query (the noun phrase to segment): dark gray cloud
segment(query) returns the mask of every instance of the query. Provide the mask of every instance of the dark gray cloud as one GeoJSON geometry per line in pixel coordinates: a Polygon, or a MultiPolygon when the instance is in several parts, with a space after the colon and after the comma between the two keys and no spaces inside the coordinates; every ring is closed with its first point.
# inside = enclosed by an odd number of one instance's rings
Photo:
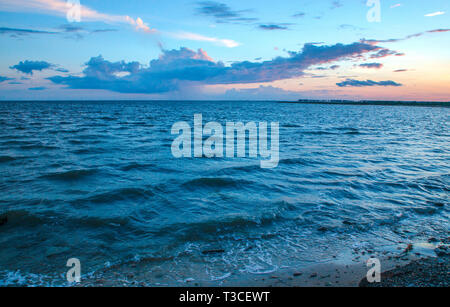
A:
{"type": "Polygon", "coordinates": [[[201,15],[212,17],[214,18],[216,22],[223,23],[231,22],[234,23],[245,23],[254,22],[258,20],[257,18],[246,17],[243,15],[252,11],[250,10],[238,10],[240,11],[233,10],[226,4],[218,2],[212,1],[202,1],[197,3],[198,7],[197,8],[197,13],[201,15]]]}
{"type": "Polygon", "coordinates": [[[92,58],[87,63],[82,76],[54,76],[47,79],[57,84],[64,85],[72,89],[102,89],[124,93],[161,93],[175,91],[184,86],[194,82],[202,84],[243,84],[269,82],[303,76],[305,70],[312,66],[326,64],[341,60],[358,59],[367,54],[378,52],[384,48],[370,44],[357,42],[350,44],[339,44],[327,46],[319,46],[312,44],[306,44],[300,52],[289,51],[287,57],[278,57],[268,61],[252,62],[248,61],[236,62],[228,66],[221,62],[215,62],[202,50],[194,51],[187,48],[181,48],[177,50],[163,50],[163,54],[157,59],[151,61],[149,66],[144,66],[137,62],[110,62],[100,56],[92,58]]]}
{"type": "MultiPolygon", "coordinates": [[[[49,69],[59,72],[64,73],[68,73],[69,71],[65,69],[51,63],[44,61],[36,61],[24,60],[26,61],[22,61],[15,65],[10,67],[10,69],[14,69],[25,74],[27,74],[32,75],[34,71],[41,71],[49,69]]],[[[27,78],[22,78],[22,80],[27,80],[27,78]]]]}
{"type": "Polygon", "coordinates": [[[0,76],[0,83],[11,80],[14,80],[12,78],[4,77],[5,76],[0,76]]]}
{"type": "Polygon", "coordinates": [[[341,65],[333,65],[329,67],[321,67],[313,68],[316,70],[335,70],[341,67],[339,66],[341,65]]]}
{"type": "Polygon", "coordinates": [[[119,31],[116,29],[94,29],[96,30],[91,30],[90,34],[91,33],[102,33],[115,32],[119,31]]]}
{"type": "Polygon", "coordinates": [[[64,24],[59,27],[63,32],[70,33],[85,31],[86,30],[82,27],[77,25],[71,24],[64,24]]]}
{"type": "Polygon", "coordinates": [[[403,56],[406,54],[397,52],[396,51],[384,48],[384,49],[379,50],[377,53],[371,55],[370,58],[374,59],[378,59],[390,56],[403,56]]]}
{"type": "Polygon", "coordinates": [[[402,86],[402,84],[392,81],[393,80],[382,81],[376,82],[378,81],[368,80],[363,81],[352,79],[348,79],[344,81],[339,83],[336,83],[337,86],[342,87],[361,87],[382,86],[393,86],[397,87],[402,86]]]}
{"type": "Polygon", "coordinates": [[[288,30],[288,27],[284,24],[260,24],[258,28],[262,30],[272,31],[275,30],[288,30]]]}
{"type": "Polygon", "coordinates": [[[27,90],[36,91],[40,91],[48,89],[45,87],[32,87],[34,88],[30,88],[27,90]]]}
{"type": "Polygon", "coordinates": [[[434,29],[436,30],[430,30],[426,32],[428,33],[439,33],[450,32],[450,29],[434,29]]]}
{"type": "Polygon", "coordinates": [[[302,18],[306,16],[307,15],[303,12],[299,12],[291,16],[294,18],[302,18]]]}
{"type": "Polygon", "coordinates": [[[32,35],[63,35],[67,38],[74,38],[78,39],[83,38],[83,34],[93,34],[97,33],[114,32],[118,30],[112,29],[96,29],[92,30],[86,29],[80,26],[75,26],[71,24],[66,24],[60,26],[54,31],[16,28],[0,27],[0,34],[6,35],[10,35],[13,37],[18,37],[32,35]]]}
{"type": "Polygon", "coordinates": [[[40,71],[54,67],[54,65],[45,61],[33,61],[25,60],[27,61],[22,61],[15,65],[10,67],[10,69],[14,69],[19,71],[23,73],[32,75],[34,70],[35,71],[40,71]]]}
{"type": "Polygon", "coordinates": [[[114,29],[96,29],[92,30],[84,28],[80,26],[71,24],[64,24],[59,27],[60,31],[59,34],[65,34],[65,38],[74,39],[81,39],[85,37],[85,35],[91,34],[104,33],[111,32],[115,32],[118,30],[114,29]]]}
{"type": "Polygon", "coordinates": [[[307,77],[313,79],[317,79],[328,78],[328,76],[326,75],[318,75],[310,74],[312,75],[308,75],[307,77]]]}
{"type": "Polygon", "coordinates": [[[4,27],[0,27],[0,34],[6,34],[19,35],[38,34],[48,34],[52,35],[54,34],[58,34],[58,32],[43,31],[39,30],[28,29],[12,28],[4,27]]]}
{"type": "Polygon", "coordinates": [[[108,28],[100,29],[88,29],[81,26],[70,24],[64,24],[58,28],[62,31],[57,33],[62,33],[60,32],[68,33],[98,33],[113,32],[117,32],[117,29],[108,28]]]}
{"type": "Polygon", "coordinates": [[[334,9],[342,7],[344,5],[340,2],[342,1],[336,0],[331,2],[333,3],[332,4],[331,9],[334,9]]]}
{"type": "Polygon", "coordinates": [[[360,41],[362,42],[371,44],[388,43],[393,43],[402,41],[407,40],[413,38],[420,37],[426,34],[439,33],[450,32],[450,29],[433,29],[435,30],[424,31],[426,32],[421,32],[409,35],[405,37],[401,38],[388,39],[380,40],[372,39],[368,40],[364,39],[360,41]]]}
{"type": "Polygon", "coordinates": [[[360,64],[359,67],[371,69],[381,69],[383,66],[383,64],[379,63],[362,63],[364,64],[360,64]]]}

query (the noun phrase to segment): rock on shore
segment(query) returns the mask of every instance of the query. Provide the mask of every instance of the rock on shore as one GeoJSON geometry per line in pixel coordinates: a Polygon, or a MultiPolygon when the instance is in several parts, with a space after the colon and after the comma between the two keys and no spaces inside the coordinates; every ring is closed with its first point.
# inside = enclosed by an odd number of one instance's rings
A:
{"type": "Polygon", "coordinates": [[[450,256],[444,255],[440,257],[423,259],[412,262],[408,265],[397,268],[382,274],[381,279],[381,283],[370,283],[364,278],[359,285],[361,287],[450,287],[450,256]]]}

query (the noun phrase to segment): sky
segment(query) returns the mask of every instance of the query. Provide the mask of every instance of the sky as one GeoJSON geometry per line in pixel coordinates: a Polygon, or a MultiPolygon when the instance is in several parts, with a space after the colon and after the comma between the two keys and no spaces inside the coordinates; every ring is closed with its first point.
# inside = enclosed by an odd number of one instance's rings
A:
{"type": "Polygon", "coordinates": [[[296,0],[185,1],[135,0],[0,0],[0,100],[112,100],[116,99],[239,100],[277,100],[324,99],[450,101],[450,1],[446,0],[296,0]]]}

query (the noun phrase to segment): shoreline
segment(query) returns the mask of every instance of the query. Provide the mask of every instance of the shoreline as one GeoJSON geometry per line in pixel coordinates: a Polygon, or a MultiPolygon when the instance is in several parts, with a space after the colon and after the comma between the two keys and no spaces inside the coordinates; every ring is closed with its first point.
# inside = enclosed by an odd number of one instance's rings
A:
{"type": "Polygon", "coordinates": [[[255,103],[266,102],[271,103],[294,104],[341,105],[352,105],[365,106],[369,105],[390,106],[411,106],[434,107],[450,107],[450,101],[387,101],[365,100],[358,101],[344,100],[292,100],[294,101],[272,99],[268,100],[260,99],[223,100],[206,99],[190,100],[165,100],[155,99],[151,100],[133,99],[124,100],[122,99],[99,99],[75,100],[53,99],[31,100],[27,99],[23,100],[0,100],[0,103],[168,103],[172,102],[174,103],[178,102],[185,103],[202,103],[206,102],[223,103],[255,103]]]}
{"type": "MultiPolygon", "coordinates": [[[[363,263],[351,265],[346,265],[331,263],[318,265],[297,271],[289,271],[268,275],[252,281],[251,287],[446,287],[450,286],[450,255],[442,255],[442,256],[422,258],[408,261],[401,260],[391,261],[382,260],[382,271],[380,283],[367,283],[366,276],[368,269],[363,263]]],[[[236,284],[228,285],[232,287],[244,287],[248,286],[248,281],[236,284]]],[[[222,286],[227,286],[225,282],[222,286]]]]}
{"type": "MultiPolygon", "coordinates": [[[[320,264],[298,270],[291,269],[270,274],[257,275],[247,279],[227,279],[220,282],[203,282],[187,281],[182,285],[169,285],[169,287],[186,287],[190,288],[205,287],[249,287],[253,288],[264,287],[375,287],[450,287],[450,254],[440,256],[423,258],[407,261],[402,260],[388,261],[382,261],[383,266],[380,283],[367,283],[366,276],[368,268],[362,263],[350,265],[331,263],[320,264]]],[[[106,278],[102,278],[83,282],[76,287],[166,287],[166,285],[150,285],[144,281],[135,281],[130,278],[113,280],[106,278]]],[[[128,277],[135,276],[129,273],[128,277]]]]}
{"type": "Polygon", "coordinates": [[[343,105],[366,106],[403,106],[424,107],[442,107],[446,108],[450,107],[450,102],[433,102],[411,101],[318,101],[312,100],[310,101],[280,101],[277,103],[283,104],[287,104],[320,105],[343,105]]]}
{"type": "MultiPolygon", "coordinates": [[[[230,274],[219,280],[212,280],[187,278],[183,281],[157,283],[154,274],[158,267],[129,263],[124,265],[114,266],[87,279],[77,286],[84,287],[187,287],[195,288],[202,287],[319,287],[448,287],[450,283],[450,252],[449,238],[441,241],[430,253],[424,253],[420,245],[408,245],[406,249],[402,248],[392,253],[368,253],[364,251],[352,253],[352,259],[338,257],[334,260],[318,264],[313,264],[297,268],[293,267],[283,268],[273,272],[258,274],[230,274]],[[381,261],[381,283],[369,284],[366,280],[366,275],[369,269],[366,264],[368,259],[376,257],[381,261]]],[[[159,274],[165,274],[161,270],[159,274]]]]}

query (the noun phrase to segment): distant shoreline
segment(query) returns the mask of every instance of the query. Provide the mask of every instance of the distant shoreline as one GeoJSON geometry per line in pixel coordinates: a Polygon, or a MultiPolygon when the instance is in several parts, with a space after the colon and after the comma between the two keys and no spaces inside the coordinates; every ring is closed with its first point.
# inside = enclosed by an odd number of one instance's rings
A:
{"type": "Polygon", "coordinates": [[[331,101],[325,100],[300,100],[298,101],[279,101],[279,103],[292,104],[313,104],[336,105],[353,105],[364,106],[368,105],[389,106],[406,106],[427,107],[450,107],[450,102],[433,102],[411,101],[369,101],[371,100],[365,101],[351,101],[329,100],[331,101]]]}
{"type": "Polygon", "coordinates": [[[217,102],[262,102],[290,104],[301,104],[334,105],[350,105],[367,106],[371,105],[386,106],[406,106],[429,107],[450,107],[450,102],[443,102],[439,101],[435,102],[419,101],[373,101],[369,100],[363,101],[333,100],[302,100],[294,101],[272,100],[194,100],[136,100],[132,99],[128,100],[101,99],[87,100],[53,100],[50,99],[46,100],[0,100],[0,104],[3,103],[96,103],[94,102],[103,103],[122,103],[126,102],[135,103],[142,102],[146,103],[157,102],[217,102]]]}

